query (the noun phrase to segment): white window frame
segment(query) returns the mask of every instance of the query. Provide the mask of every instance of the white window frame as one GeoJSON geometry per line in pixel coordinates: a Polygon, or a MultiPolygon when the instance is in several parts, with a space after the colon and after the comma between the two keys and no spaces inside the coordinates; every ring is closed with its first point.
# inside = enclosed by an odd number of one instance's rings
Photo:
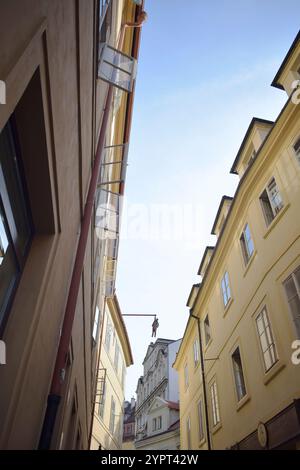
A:
{"type": "Polygon", "coordinates": [[[103,43],[98,64],[98,78],[116,87],[125,92],[130,92],[132,91],[137,71],[137,63],[136,59],[128,55],[106,43],[103,43]]]}
{"type": "Polygon", "coordinates": [[[113,330],[113,325],[109,317],[107,319],[106,325],[106,329],[104,345],[107,352],[109,353],[111,345],[111,342],[113,330]]]}
{"type": "Polygon", "coordinates": [[[115,420],[116,412],[115,414],[116,408],[116,402],[113,396],[111,398],[111,405],[110,416],[109,431],[112,433],[110,434],[114,434],[115,430],[115,420]]]}
{"type": "Polygon", "coordinates": [[[118,372],[119,363],[120,355],[120,349],[117,339],[115,342],[114,363],[114,367],[117,374],[118,372]]]}
{"type": "Polygon", "coordinates": [[[235,389],[238,402],[240,402],[247,394],[246,382],[245,377],[243,364],[242,360],[241,351],[239,346],[237,346],[234,350],[231,355],[231,359],[234,379],[235,385],[235,389]],[[240,362],[239,365],[235,359],[235,354],[238,352],[240,362]]]}
{"type": "Polygon", "coordinates": [[[212,411],[212,416],[213,426],[216,426],[221,422],[220,413],[219,403],[217,385],[216,380],[215,380],[211,383],[210,388],[211,401],[212,411]]]}
{"type": "Polygon", "coordinates": [[[267,373],[278,361],[278,357],[276,345],[268,313],[266,306],[264,306],[255,318],[256,327],[256,331],[259,339],[260,349],[264,365],[265,373],[267,373]],[[266,359],[266,355],[268,353],[271,366],[268,366],[266,359]],[[261,322],[262,330],[259,325],[259,320],[261,322]]]}
{"type": "Polygon", "coordinates": [[[300,137],[298,137],[295,141],[293,145],[293,151],[296,159],[299,165],[300,165],[300,137]]]}
{"type": "Polygon", "coordinates": [[[190,450],[191,448],[191,419],[189,415],[186,421],[186,425],[187,439],[187,450],[190,450]]]}
{"type": "Polygon", "coordinates": [[[256,156],[257,153],[255,149],[254,148],[251,152],[250,156],[247,161],[246,167],[249,167],[252,163],[255,160],[256,156]]]}
{"type": "Polygon", "coordinates": [[[157,417],[153,418],[152,423],[152,430],[153,432],[156,431],[156,418],[157,417]]]}
{"type": "Polygon", "coordinates": [[[285,289],[286,297],[288,304],[289,309],[295,332],[297,335],[297,339],[300,339],[300,312],[296,312],[292,310],[292,308],[290,304],[290,301],[296,298],[300,303],[300,283],[297,279],[296,274],[300,270],[300,266],[299,266],[284,280],[283,285],[285,289]],[[293,282],[296,293],[294,294],[292,298],[289,298],[285,284],[290,281],[291,279],[293,282]]]}
{"type": "Polygon", "coordinates": [[[199,341],[196,337],[193,343],[193,350],[194,362],[194,366],[197,367],[199,363],[200,358],[199,341]]]}
{"type": "Polygon", "coordinates": [[[264,216],[267,225],[268,227],[282,209],[284,205],[283,199],[276,180],[274,176],[269,180],[267,185],[259,197],[264,216]],[[266,209],[266,205],[267,203],[263,197],[261,197],[266,193],[268,200],[269,205],[269,209],[271,209],[271,214],[272,218],[273,219],[269,220],[269,213],[266,209]],[[270,187],[273,183],[273,190],[275,187],[277,191],[274,194],[270,187]],[[275,204],[274,201],[278,197],[280,201],[279,204],[275,204]]]}
{"type": "Polygon", "coordinates": [[[93,338],[95,342],[97,341],[98,331],[99,326],[100,322],[99,320],[100,318],[100,311],[98,306],[96,306],[94,320],[92,335],[93,338]]]}
{"type": "Polygon", "coordinates": [[[103,420],[104,419],[105,403],[106,399],[106,395],[107,387],[105,382],[104,381],[103,390],[103,394],[102,398],[101,403],[99,403],[98,413],[99,417],[103,420]]]}
{"type": "Polygon", "coordinates": [[[205,345],[207,346],[211,340],[212,339],[210,322],[209,318],[209,314],[207,313],[204,319],[203,324],[204,335],[205,345]]]}
{"type": "Polygon", "coordinates": [[[246,266],[248,264],[255,250],[254,248],[254,244],[250,229],[248,222],[247,222],[244,227],[242,234],[240,238],[240,243],[244,260],[246,266]]]}
{"type": "Polygon", "coordinates": [[[161,430],[162,428],[162,417],[161,415],[157,417],[156,420],[156,430],[161,430]]]}
{"type": "Polygon", "coordinates": [[[226,307],[231,299],[231,292],[229,276],[228,271],[225,271],[225,272],[221,280],[221,289],[224,307],[226,308],[226,307]]]}
{"type": "Polygon", "coordinates": [[[106,12],[111,0],[99,0],[99,14],[100,22],[105,16],[106,12]]]}
{"type": "Polygon", "coordinates": [[[121,368],[121,381],[122,387],[124,390],[125,383],[126,367],[124,362],[122,359],[121,368]]]}
{"type": "Polygon", "coordinates": [[[273,211],[274,217],[278,214],[283,207],[283,200],[277,183],[275,177],[272,177],[268,184],[266,188],[271,206],[273,211]],[[273,183],[273,187],[277,189],[276,190],[275,197],[270,187],[273,183]],[[275,198],[279,195],[280,202],[275,204],[275,202],[274,204],[275,198]]]}
{"type": "Polygon", "coordinates": [[[203,411],[203,402],[201,397],[200,399],[197,406],[198,414],[198,424],[199,440],[200,442],[204,440],[205,438],[204,426],[203,411]]]}
{"type": "Polygon", "coordinates": [[[186,363],[184,367],[184,379],[185,389],[187,389],[189,385],[189,377],[188,368],[188,364],[186,363]]]}

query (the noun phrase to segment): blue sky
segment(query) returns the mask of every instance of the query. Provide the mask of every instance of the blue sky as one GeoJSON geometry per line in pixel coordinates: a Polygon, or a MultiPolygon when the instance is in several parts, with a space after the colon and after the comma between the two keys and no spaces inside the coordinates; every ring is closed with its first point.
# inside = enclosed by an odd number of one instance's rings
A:
{"type": "MultiPolygon", "coordinates": [[[[120,247],[116,289],[123,313],[157,313],[160,323],[158,337],[178,339],[182,337],[188,316],[186,301],[193,283],[199,282],[197,271],[206,245],[216,243],[210,232],[222,194],[233,195],[237,184],[237,176],[228,174],[245,132],[253,116],[274,120],[286,101],[286,93],[269,86],[299,29],[299,0],[146,0],[147,21],[143,27],[126,185],[126,198],[120,247]],[[155,221],[159,211],[165,211],[165,228],[155,221]],[[176,223],[172,217],[173,212],[180,215],[176,223]]],[[[142,373],[142,362],[151,338],[151,319],[142,318],[125,318],[131,342],[135,364],[127,372],[127,398],[133,395],[138,378],[142,373]]]]}

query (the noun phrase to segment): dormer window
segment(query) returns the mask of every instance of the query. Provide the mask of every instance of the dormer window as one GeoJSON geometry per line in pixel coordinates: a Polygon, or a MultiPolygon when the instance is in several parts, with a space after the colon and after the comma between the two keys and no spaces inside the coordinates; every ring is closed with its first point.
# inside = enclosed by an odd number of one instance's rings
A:
{"type": "Polygon", "coordinates": [[[296,158],[299,164],[300,164],[300,138],[298,138],[298,139],[294,145],[295,146],[293,146],[296,158]]]}
{"type": "Polygon", "coordinates": [[[272,86],[286,91],[289,97],[293,93],[295,89],[294,82],[299,79],[300,74],[299,59],[300,34],[298,33],[283,61],[272,83],[272,86]]]}
{"type": "Polygon", "coordinates": [[[225,216],[223,215],[220,221],[219,226],[219,232],[221,232],[223,228],[225,221],[225,216]]]}
{"type": "Polygon", "coordinates": [[[249,125],[239,149],[232,167],[231,169],[231,173],[238,174],[240,178],[241,178],[250,165],[251,165],[256,157],[259,150],[260,150],[264,143],[274,124],[272,121],[256,117],[253,117],[249,125]]]}
{"type": "Polygon", "coordinates": [[[232,197],[226,196],[224,195],[221,200],[215,220],[213,226],[211,233],[214,235],[219,236],[222,231],[224,227],[229,210],[233,199],[232,197]]]}
{"type": "Polygon", "coordinates": [[[247,167],[249,167],[253,162],[256,156],[256,152],[254,149],[253,152],[251,154],[249,159],[247,163],[247,167]]]}
{"type": "Polygon", "coordinates": [[[185,364],[184,369],[184,379],[185,389],[187,389],[189,384],[188,366],[189,365],[185,364]]]}
{"type": "MultiPolygon", "coordinates": [[[[198,271],[198,275],[201,275],[203,279],[204,276],[210,263],[211,258],[213,253],[214,247],[212,246],[207,246],[205,249],[198,271]]],[[[198,284],[198,290],[200,286],[198,284]]]]}

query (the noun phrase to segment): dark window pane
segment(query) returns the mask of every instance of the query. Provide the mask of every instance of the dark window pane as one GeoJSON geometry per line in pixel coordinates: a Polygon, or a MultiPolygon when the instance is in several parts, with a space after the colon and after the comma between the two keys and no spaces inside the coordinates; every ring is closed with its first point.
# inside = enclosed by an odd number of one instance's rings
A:
{"type": "Polygon", "coordinates": [[[31,221],[26,203],[23,184],[22,183],[14,138],[10,121],[0,133],[0,326],[1,324],[20,274],[24,265],[26,251],[32,235],[31,221]]]}
{"type": "Polygon", "coordinates": [[[267,226],[271,223],[274,218],[274,217],[268,195],[266,190],[261,194],[260,199],[263,210],[264,215],[267,226]]]}
{"type": "Polygon", "coordinates": [[[9,241],[9,236],[6,224],[5,225],[4,215],[3,211],[0,205],[0,324],[2,320],[9,300],[9,299],[14,287],[17,277],[18,271],[15,257],[12,245],[9,241]]]}
{"type": "Polygon", "coordinates": [[[25,199],[18,166],[15,146],[13,140],[10,124],[7,124],[0,135],[0,190],[4,208],[10,232],[19,261],[23,258],[31,235],[31,231],[25,199]]]}
{"type": "Polygon", "coordinates": [[[246,389],[243,371],[240,353],[239,348],[237,348],[232,355],[233,366],[235,379],[237,395],[239,402],[246,394],[246,389]]]}

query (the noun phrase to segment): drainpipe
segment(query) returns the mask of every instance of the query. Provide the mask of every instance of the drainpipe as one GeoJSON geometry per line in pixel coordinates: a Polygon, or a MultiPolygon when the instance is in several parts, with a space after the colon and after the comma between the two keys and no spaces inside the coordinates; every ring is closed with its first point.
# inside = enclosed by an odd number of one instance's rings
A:
{"type": "MultiPolygon", "coordinates": [[[[64,380],[66,363],[68,355],[77,301],[83,267],[86,248],[97,188],[101,159],[103,152],[107,127],[114,89],[113,85],[109,85],[105,103],[104,112],[97,147],[96,154],[82,220],[81,225],[81,229],[68,295],[61,333],[49,396],[48,394],[47,406],[42,429],[38,449],[45,450],[50,449],[54,429],[58,410],[61,398],[62,387],[64,380]]],[[[136,23],[126,23],[122,25],[117,49],[122,50],[126,28],[129,27],[141,27],[147,16],[144,11],[140,11],[136,23]]]]}
{"type": "Polygon", "coordinates": [[[203,391],[204,405],[205,411],[206,431],[208,450],[211,450],[211,444],[210,435],[209,424],[208,407],[207,396],[206,385],[206,381],[204,365],[204,360],[202,344],[201,330],[200,323],[200,318],[197,316],[193,315],[192,310],[191,308],[190,313],[190,317],[191,317],[197,320],[198,331],[199,341],[200,356],[201,370],[202,383],[203,391]]]}

